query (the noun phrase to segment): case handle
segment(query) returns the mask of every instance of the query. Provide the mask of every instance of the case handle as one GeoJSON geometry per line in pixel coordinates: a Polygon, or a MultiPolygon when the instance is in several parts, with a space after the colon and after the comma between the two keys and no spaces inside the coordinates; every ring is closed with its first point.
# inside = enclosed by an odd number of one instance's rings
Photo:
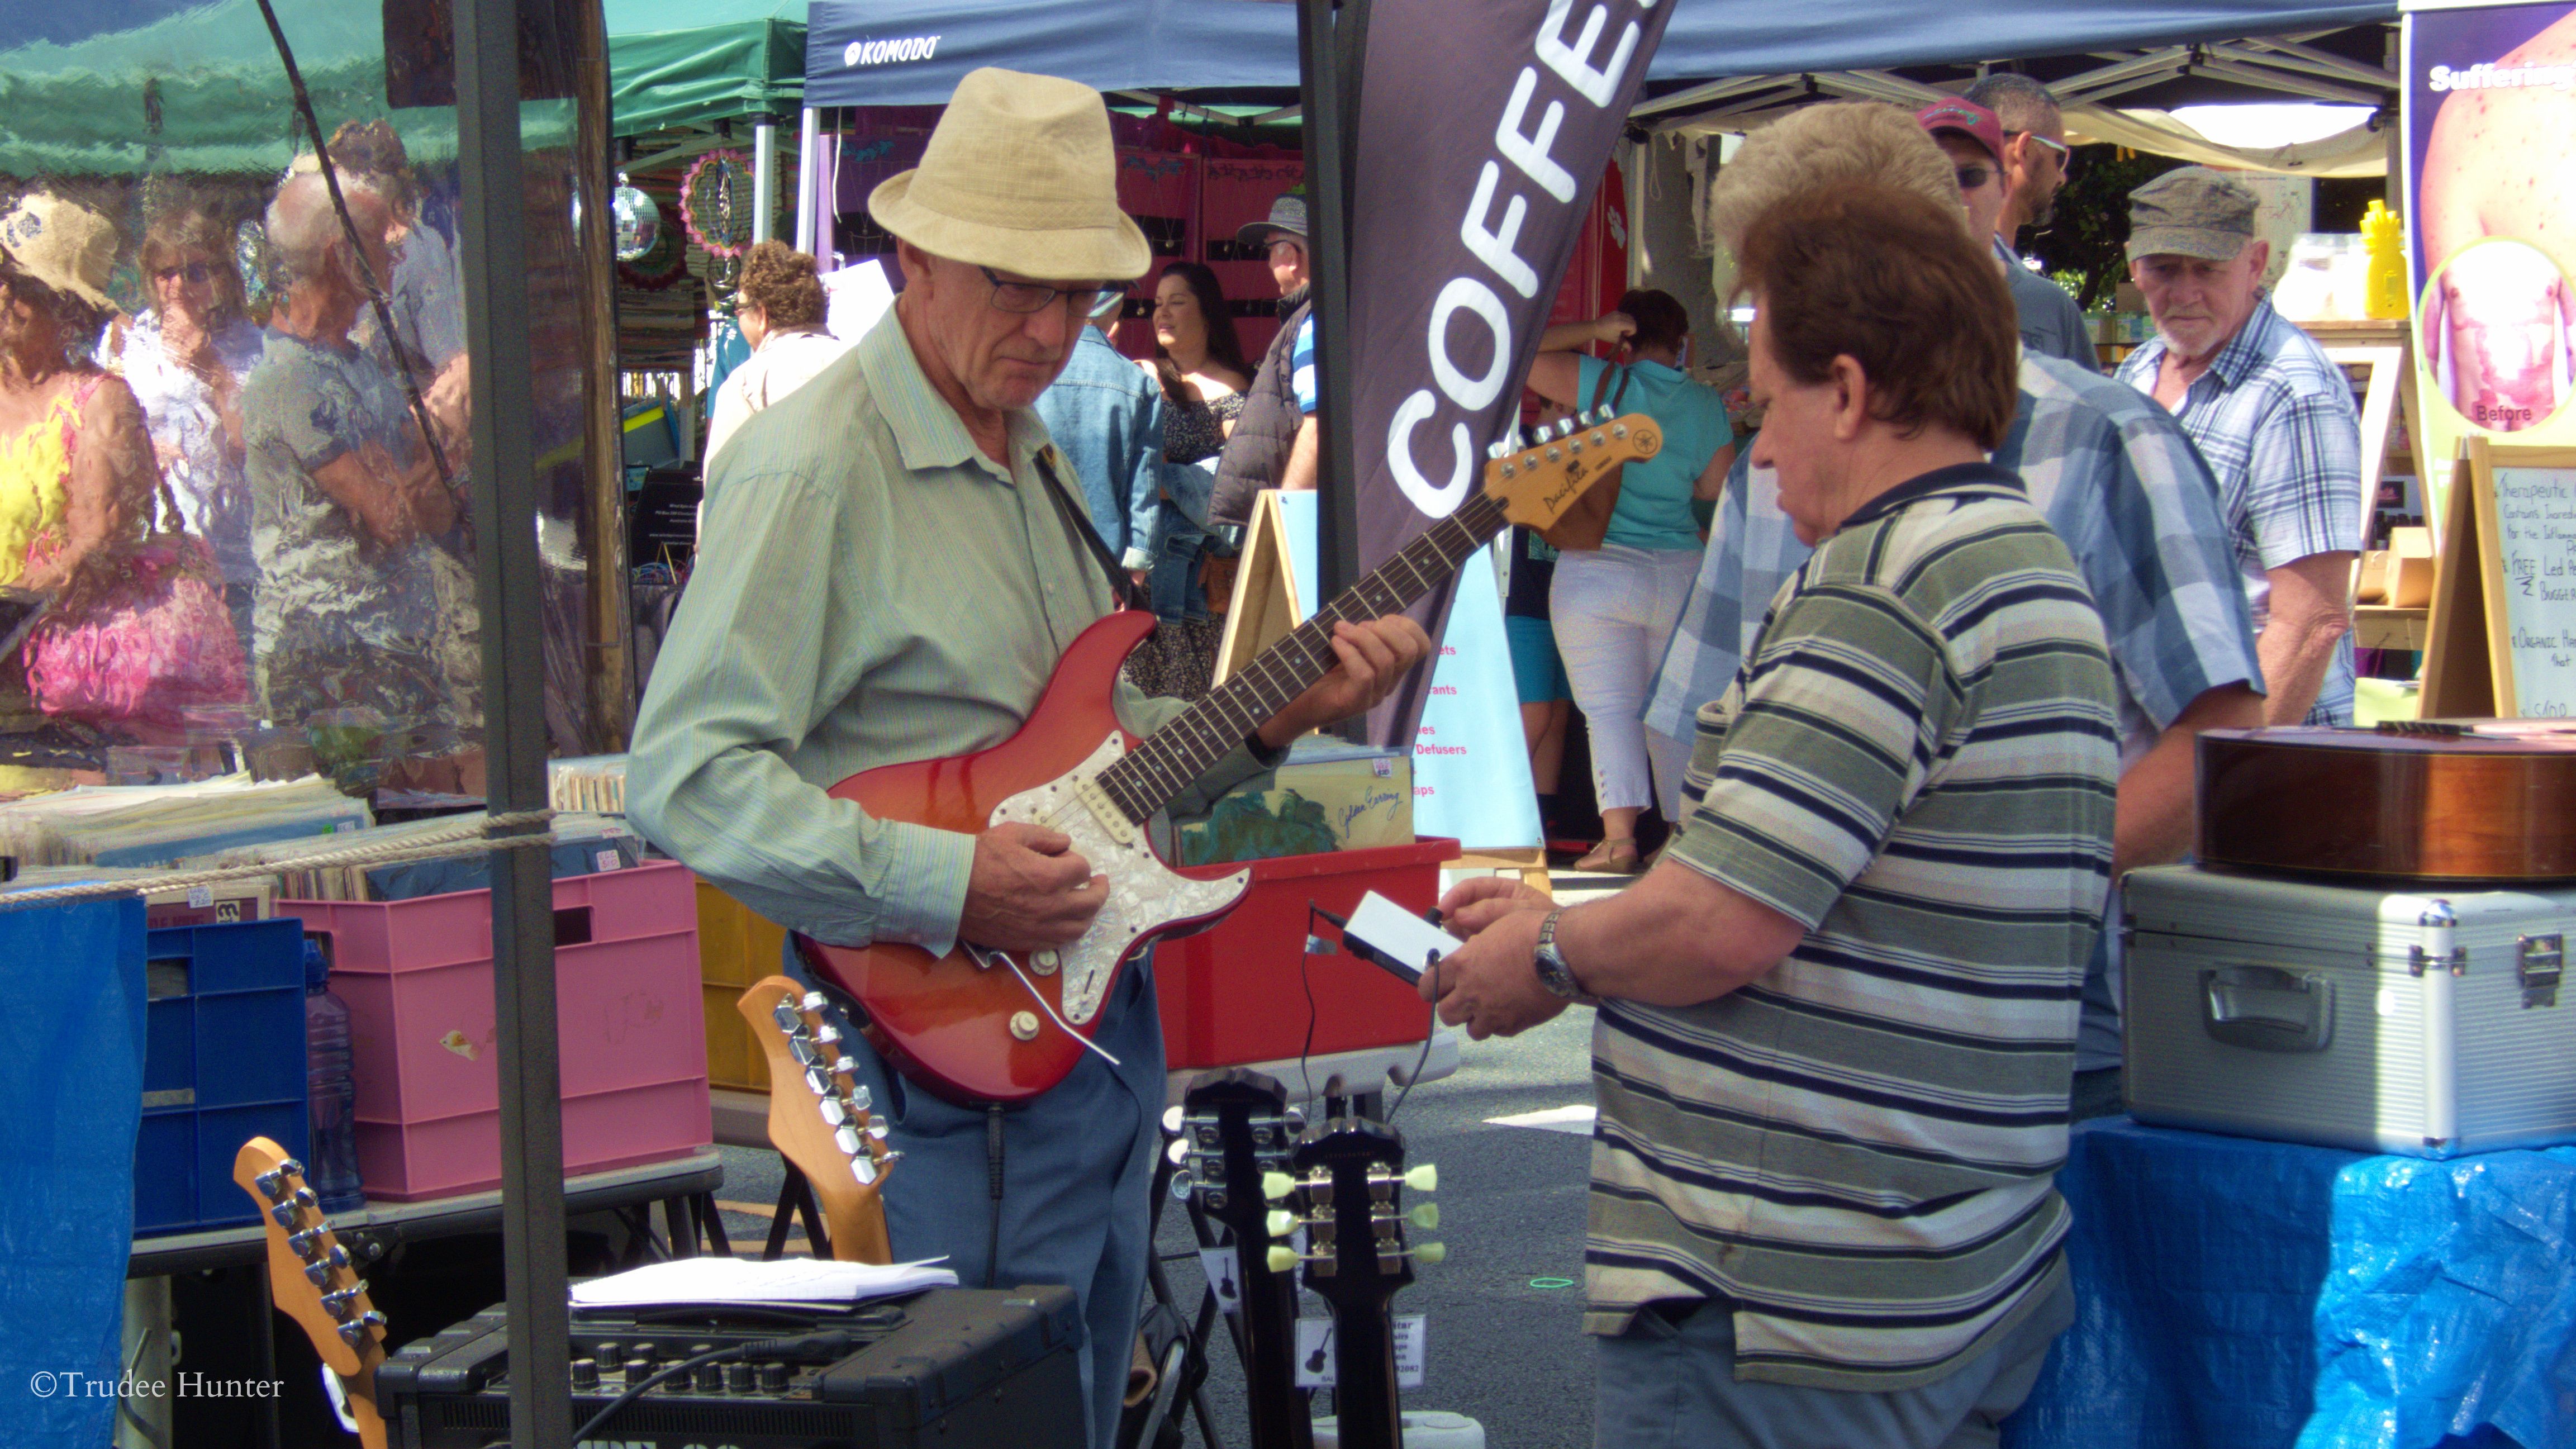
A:
{"type": "Polygon", "coordinates": [[[2247,965],[2201,971],[2204,1028],[2213,1039],[2230,1045],[2275,1052],[2311,1052],[2324,1050],[2331,1044],[2333,1020],[2333,980],[2322,972],[2295,973],[2267,966],[2247,965]]]}

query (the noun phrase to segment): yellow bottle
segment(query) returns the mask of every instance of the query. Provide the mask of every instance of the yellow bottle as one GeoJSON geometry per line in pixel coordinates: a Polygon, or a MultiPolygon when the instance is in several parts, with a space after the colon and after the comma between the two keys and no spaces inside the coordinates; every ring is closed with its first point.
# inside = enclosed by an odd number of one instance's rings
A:
{"type": "Polygon", "coordinates": [[[2372,200],[2361,223],[2368,259],[2365,305],[2366,314],[2370,319],[2400,320],[2409,316],[2407,267],[2403,247],[2403,230],[2400,215],[2386,210],[2382,201],[2372,200]]]}

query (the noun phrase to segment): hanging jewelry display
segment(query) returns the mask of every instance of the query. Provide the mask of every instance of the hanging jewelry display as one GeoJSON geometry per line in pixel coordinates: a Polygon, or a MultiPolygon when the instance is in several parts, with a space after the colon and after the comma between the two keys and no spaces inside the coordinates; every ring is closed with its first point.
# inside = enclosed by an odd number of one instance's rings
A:
{"type": "Polygon", "coordinates": [[[679,193],[682,221],[689,239],[712,258],[709,280],[728,308],[739,272],[739,260],[752,238],[753,171],[748,158],[736,150],[715,150],[702,155],[686,170],[679,193]]]}

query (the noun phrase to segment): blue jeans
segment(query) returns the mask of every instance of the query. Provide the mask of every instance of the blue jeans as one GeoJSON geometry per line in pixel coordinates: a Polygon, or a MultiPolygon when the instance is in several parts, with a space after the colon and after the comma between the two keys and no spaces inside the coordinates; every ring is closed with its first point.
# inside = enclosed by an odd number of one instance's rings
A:
{"type": "MultiPolygon", "coordinates": [[[[1165,1086],[1163,1033],[1148,959],[1127,966],[1103,1007],[1096,1043],[1121,1060],[1117,1070],[1089,1051],[1062,1084],[1004,1115],[1003,1195],[999,1208],[999,1271],[992,1271],[993,1203],[989,1189],[986,1112],[954,1106],[902,1079],[832,1010],[880,1116],[891,1127],[889,1145],[906,1154],[887,1174],[884,1200],[893,1255],[898,1262],[944,1256],[964,1287],[1060,1284],[1075,1291],[1087,1332],[1078,1367],[1089,1393],[1090,1443],[1097,1449],[1115,1444],[1152,1249],[1148,1220],[1165,1086]]],[[[786,974],[811,982],[789,942],[786,974]]]]}
{"type": "Polygon", "coordinates": [[[1158,535],[1162,541],[1148,579],[1150,606],[1158,619],[1201,621],[1211,618],[1206,597],[1199,580],[1202,545],[1206,536],[1177,505],[1167,500],[1161,502],[1158,535]]]}
{"type": "Polygon", "coordinates": [[[1722,1305],[1708,1303],[1676,1321],[1654,1307],[1641,1311],[1623,1336],[1599,1339],[1595,1449],[1987,1449],[1999,1443],[1998,1425],[2030,1394],[2053,1339],[2074,1321],[2074,1302],[2068,1275],[2061,1267],[2055,1285],[2013,1330],[1947,1376],[1921,1388],[1884,1392],[1843,1391],[1736,1380],[1732,1316],[1722,1305]]]}

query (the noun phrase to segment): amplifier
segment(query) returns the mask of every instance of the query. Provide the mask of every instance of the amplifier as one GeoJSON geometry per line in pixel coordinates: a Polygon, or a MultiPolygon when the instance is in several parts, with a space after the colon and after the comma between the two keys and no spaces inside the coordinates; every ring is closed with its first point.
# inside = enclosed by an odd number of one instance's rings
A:
{"type": "MultiPolygon", "coordinates": [[[[849,1335],[836,1350],[763,1353],[747,1361],[705,1363],[633,1399],[583,1442],[598,1449],[901,1449],[1009,1444],[1021,1449],[1082,1449],[1087,1419],[1076,1356],[1082,1330],[1073,1293],[1061,1286],[1029,1286],[1003,1291],[944,1289],[836,1313],[743,1308],[667,1307],[575,1311],[568,1374],[576,1427],[659,1370],[709,1352],[828,1330],[849,1335]]],[[[406,1449],[491,1449],[509,1444],[506,1314],[499,1306],[395,1353],[376,1372],[376,1393],[393,1444],[406,1449]]]]}

